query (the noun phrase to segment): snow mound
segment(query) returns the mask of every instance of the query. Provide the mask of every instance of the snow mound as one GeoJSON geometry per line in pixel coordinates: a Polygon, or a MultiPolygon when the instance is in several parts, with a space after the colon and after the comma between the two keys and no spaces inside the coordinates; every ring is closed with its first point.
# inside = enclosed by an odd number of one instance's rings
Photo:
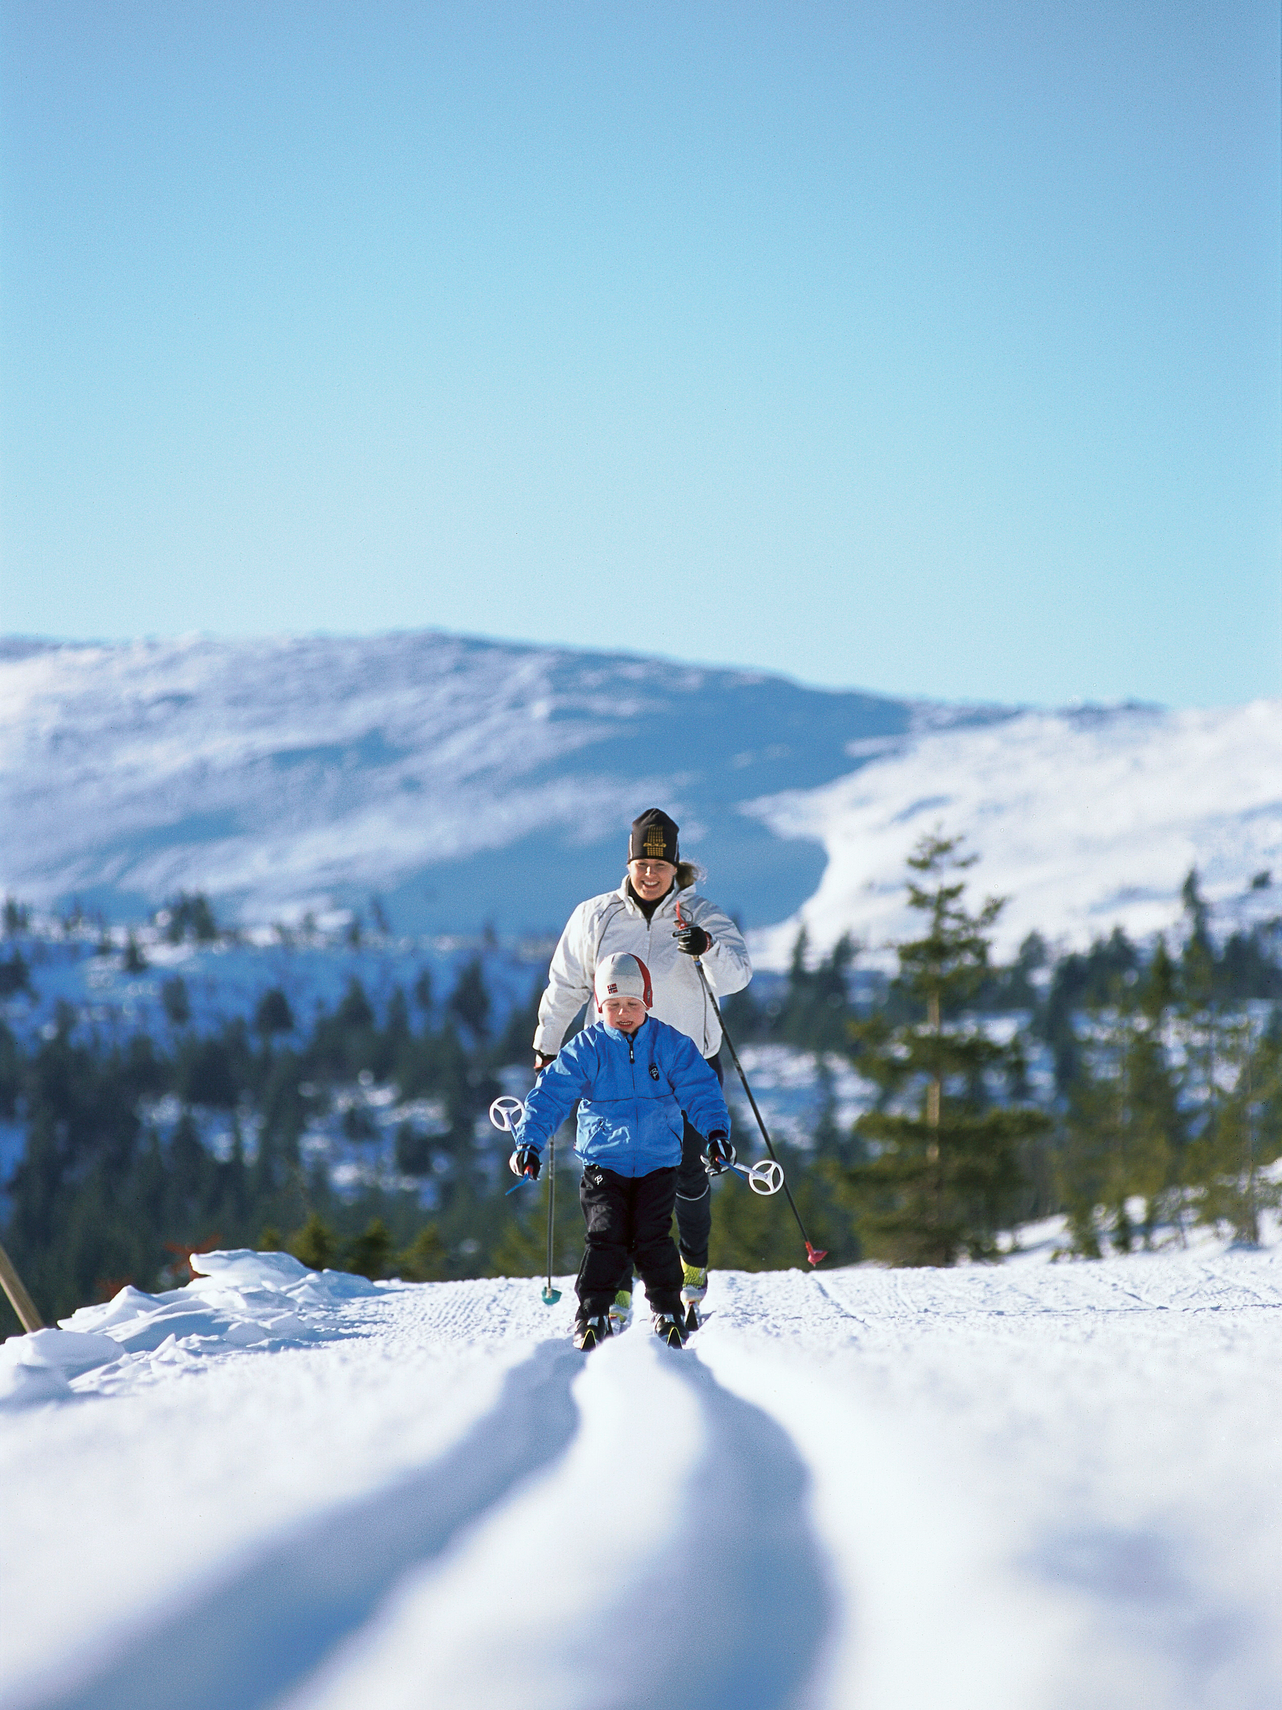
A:
{"type": "Polygon", "coordinates": [[[0,1350],[0,1405],[24,1405],[34,1402],[65,1399],[73,1394],[69,1379],[117,1360],[121,1356],[118,1344],[107,1335],[43,1328],[31,1333],[8,1338],[0,1350]]]}
{"type": "Polygon", "coordinates": [[[9,1338],[0,1350],[0,1407],[69,1399],[94,1390],[114,1392],[175,1366],[200,1364],[233,1351],[256,1346],[270,1348],[324,1341],[344,1332],[340,1320],[343,1306],[383,1291],[363,1278],[333,1271],[314,1273],[289,1254],[241,1250],[193,1255],[190,1264],[199,1274],[185,1287],[154,1296],[127,1285],[107,1303],[81,1308],[55,1328],[9,1338]]]}

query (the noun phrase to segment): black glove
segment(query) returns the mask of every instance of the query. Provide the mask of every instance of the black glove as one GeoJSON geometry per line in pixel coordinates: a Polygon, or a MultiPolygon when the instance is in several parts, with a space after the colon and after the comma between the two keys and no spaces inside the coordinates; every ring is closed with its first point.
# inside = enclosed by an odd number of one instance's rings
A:
{"type": "Polygon", "coordinates": [[[724,1131],[716,1130],[709,1134],[705,1150],[705,1169],[710,1176],[718,1175],[735,1162],[737,1154],[735,1149],[724,1131]]]}
{"type": "Polygon", "coordinates": [[[540,1072],[556,1059],[557,1052],[547,1054],[535,1049],[534,1054],[534,1065],[536,1074],[540,1072]]]}
{"type": "Polygon", "coordinates": [[[713,941],[710,935],[701,927],[695,924],[685,924],[672,934],[677,939],[679,951],[691,956],[703,955],[712,945],[713,941]]]}
{"type": "Polygon", "coordinates": [[[531,1144],[521,1144],[510,1156],[509,1167],[515,1176],[520,1177],[527,1175],[533,1180],[537,1180],[541,1169],[541,1160],[538,1152],[531,1144]]]}

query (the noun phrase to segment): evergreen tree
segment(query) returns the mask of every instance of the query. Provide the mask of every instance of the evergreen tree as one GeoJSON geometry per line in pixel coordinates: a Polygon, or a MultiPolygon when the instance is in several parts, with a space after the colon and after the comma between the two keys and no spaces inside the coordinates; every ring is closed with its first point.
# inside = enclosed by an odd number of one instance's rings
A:
{"type": "Polygon", "coordinates": [[[990,898],[975,915],[964,907],[965,880],[959,876],[977,857],[959,855],[960,838],[923,837],[909,859],[909,905],[927,918],[924,936],[897,944],[899,970],[892,989],[909,1018],[895,1025],[883,1015],[853,1026],[859,1068],[882,1091],[877,1108],[860,1118],[855,1129],[871,1155],[845,1172],[847,1190],[856,1208],[858,1229],[868,1253],[902,1264],[951,1265],[964,1253],[976,1259],[996,1256],[996,1232],[1011,1221],[1022,1182],[1019,1148],[1048,1125],[1044,1114],[1028,1107],[994,1102],[989,1083],[1014,1074],[1016,1055],[963,1016],[988,971],[990,933],[1003,903],[990,898]]]}
{"type": "Polygon", "coordinates": [[[1272,1181],[1262,1170],[1282,1152],[1282,1034],[1277,1015],[1262,1036],[1258,1035],[1249,1012],[1219,1019],[1214,1046],[1214,1081],[1202,1088],[1200,1131],[1190,1148],[1188,1175],[1199,1222],[1227,1227],[1238,1243],[1258,1246],[1261,1235],[1260,1213],[1282,1204],[1282,1183],[1272,1181]]]}
{"type": "Polygon", "coordinates": [[[404,1280],[419,1282],[441,1280],[447,1275],[448,1253],[436,1223],[430,1222],[420,1229],[410,1244],[392,1262],[392,1274],[404,1280]]]}
{"type": "Polygon", "coordinates": [[[16,946],[9,958],[0,962],[0,999],[11,997],[24,990],[31,992],[28,963],[16,946]]]}
{"type": "Polygon", "coordinates": [[[184,892],[166,905],[168,918],[165,930],[168,941],[174,944],[182,943],[189,935],[202,944],[214,942],[218,936],[217,922],[207,898],[201,893],[190,895],[184,892]]]}
{"type": "Polygon", "coordinates": [[[420,1177],[428,1174],[432,1167],[432,1139],[430,1135],[414,1126],[411,1121],[402,1121],[397,1128],[394,1141],[394,1158],[397,1171],[402,1175],[420,1177]]]}
{"type": "Polygon", "coordinates": [[[324,1221],[318,1212],[313,1211],[302,1228],[293,1235],[287,1245],[287,1250],[312,1270],[322,1270],[332,1267],[337,1253],[337,1240],[332,1230],[324,1221]]]}
{"type": "Polygon", "coordinates": [[[348,1242],[346,1252],[346,1267],[351,1273],[364,1276],[372,1280],[385,1276],[393,1245],[391,1236],[382,1218],[374,1217],[363,1232],[348,1242]]]}
{"type": "Polygon", "coordinates": [[[1064,1136],[1057,1163],[1070,1234],[1069,1252],[1098,1258],[1105,1229],[1118,1251],[1129,1251],[1139,1234],[1150,1247],[1159,1222],[1179,1213],[1182,1158],[1186,1132],[1181,1107],[1179,1077],[1172,1063],[1167,1035],[1177,993],[1176,970],[1161,939],[1146,970],[1113,977],[1109,1004],[1086,1011],[1074,1077],[1069,1087],[1064,1136]],[[1144,1201],[1139,1223],[1132,1217],[1130,1201],[1144,1201]]]}
{"type": "Polygon", "coordinates": [[[164,1011],[171,1024],[176,1027],[184,1027],[191,1020],[191,1011],[188,990],[185,981],[181,975],[176,975],[162,982],[161,989],[161,998],[164,1011]]]}
{"type": "Polygon", "coordinates": [[[280,987],[273,987],[264,992],[257,1005],[254,1018],[254,1028],[263,1038],[270,1038],[278,1034],[292,1032],[295,1026],[295,1020],[286,995],[280,987]]]}
{"type": "Polygon", "coordinates": [[[848,1043],[850,1011],[848,981],[857,950],[850,933],[843,934],[814,969],[808,968],[808,936],[803,926],[794,945],[788,978],[788,993],[774,1026],[774,1035],[782,1041],[816,1053],[841,1049],[848,1043]]]}
{"type": "Polygon", "coordinates": [[[467,1027],[478,1042],[487,1036],[491,1002],[485,983],[482,963],[480,957],[474,957],[460,971],[453,991],[448,1001],[451,1012],[467,1027]]]}
{"type": "Polygon", "coordinates": [[[546,971],[533,984],[525,1005],[513,1006],[503,1033],[496,1043],[492,1052],[492,1062],[499,1067],[515,1063],[526,1064],[530,1059],[540,1003],[547,982],[546,971]]]}

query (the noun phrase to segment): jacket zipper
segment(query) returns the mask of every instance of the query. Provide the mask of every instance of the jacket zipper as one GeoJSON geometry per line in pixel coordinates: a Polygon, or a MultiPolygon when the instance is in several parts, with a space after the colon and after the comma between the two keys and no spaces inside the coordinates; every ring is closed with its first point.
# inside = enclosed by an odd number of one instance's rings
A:
{"type": "MultiPolygon", "coordinates": [[[[636,1089],[635,1064],[635,1034],[628,1034],[629,1061],[633,1068],[634,1118],[634,1133],[639,1144],[640,1134],[640,1103],[636,1089]]],[[[635,1177],[636,1167],[636,1151],[632,1156],[633,1174],[635,1177]]]]}

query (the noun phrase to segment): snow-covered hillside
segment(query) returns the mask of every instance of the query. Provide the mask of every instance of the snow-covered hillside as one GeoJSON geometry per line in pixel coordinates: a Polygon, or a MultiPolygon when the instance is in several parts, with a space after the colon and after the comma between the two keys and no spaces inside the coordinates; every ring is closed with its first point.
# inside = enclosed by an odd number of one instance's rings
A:
{"type": "Polygon", "coordinates": [[[738,807],[762,793],[823,784],[850,770],[849,743],[906,731],[915,716],[907,703],[850,693],[825,693],[765,675],[694,669],[654,660],[503,645],[425,632],[369,638],[308,638],[223,642],[199,638],[103,647],[9,644],[0,651],[0,886],[38,905],[76,897],[117,917],[141,915],[180,889],[204,891],[248,923],[299,918],[305,910],[361,904],[377,891],[400,931],[541,930],[559,926],[578,899],[619,882],[630,819],[658,801],[680,817],[687,853],[715,864],[718,897],[756,923],[782,918],[814,891],[824,860],[815,841],[784,841],[738,807]]]}
{"type": "Polygon", "coordinates": [[[643,1323],[588,1357],[566,1340],[572,1296],[544,1307],[537,1283],[502,1279],[410,1286],[307,1273],[284,1255],[205,1255],[203,1279],[166,1297],[124,1293],[0,1354],[0,1454],[6,1508],[0,1703],[8,1710],[357,1710],[630,1710],[682,1704],[704,1710],[937,1710],[1116,1710],[1271,1710],[1282,1698],[1282,1621],[1276,1583],[1282,1532],[1282,1266],[1277,1249],[1250,1252],[1203,1248],[1049,1267],[1035,1254],[988,1269],[713,1275],[708,1322],[682,1353],[660,1347],[643,1323]]]}
{"type": "Polygon", "coordinates": [[[983,857],[974,874],[976,891],[1010,898],[999,924],[998,947],[1009,955],[1033,929],[1077,949],[1120,925],[1136,940],[1170,927],[1178,912],[1181,883],[1193,866],[1224,927],[1282,915],[1282,700],[1227,709],[1171,712],[1151,708],[1029,713],[987,726],[952,729],[863,747],[870,760],[860,771],[824,788],[778,796],[755,808],[780,836],[821,839],[829,859],[820,887],[794,918],[762,937],[763,960],[780,965],[803,922],[815,947],[826,949],[847,930],[872,948],[915,928],[904,902],[904,858],[919,837],[937,827],[966,834],[969,847],[983,857]]]}
{"type": "Polygon", "coordinates": [[[976,884],[1015,899],[1002,924],[1006,948],[1033,928],[1076,945],[1119,924],[1138,937],[1175,921],[1182,878],[1196,864],[1213,902],[1277,915],[1276,891],[1249,891],[1259,873],[1282,883],[1282,701],[1204,713],[1129,707],[1050,713],[936,706],[806,688],[769,675],[695,669],[661,661],[502,645],[430,633],[369,638],[149,642],[113,647],[8,645],[0,653],[0,887],[38,905],[78,899],[119,918],[141,916],[181,888],[213,895],[223,915],[258,924],[366,902],[376,892],[400,932],[558,929],[575,901],[618,882],[628,821],[656,801],[680,817],[686,851],[710,868],[709,891],[746,921],[763,965],[780,965],[803,918],[820,946],[848,930],[873,946],[902,925],[903,855],[935,824],[966,833],[985,859],[976,884]]]}

